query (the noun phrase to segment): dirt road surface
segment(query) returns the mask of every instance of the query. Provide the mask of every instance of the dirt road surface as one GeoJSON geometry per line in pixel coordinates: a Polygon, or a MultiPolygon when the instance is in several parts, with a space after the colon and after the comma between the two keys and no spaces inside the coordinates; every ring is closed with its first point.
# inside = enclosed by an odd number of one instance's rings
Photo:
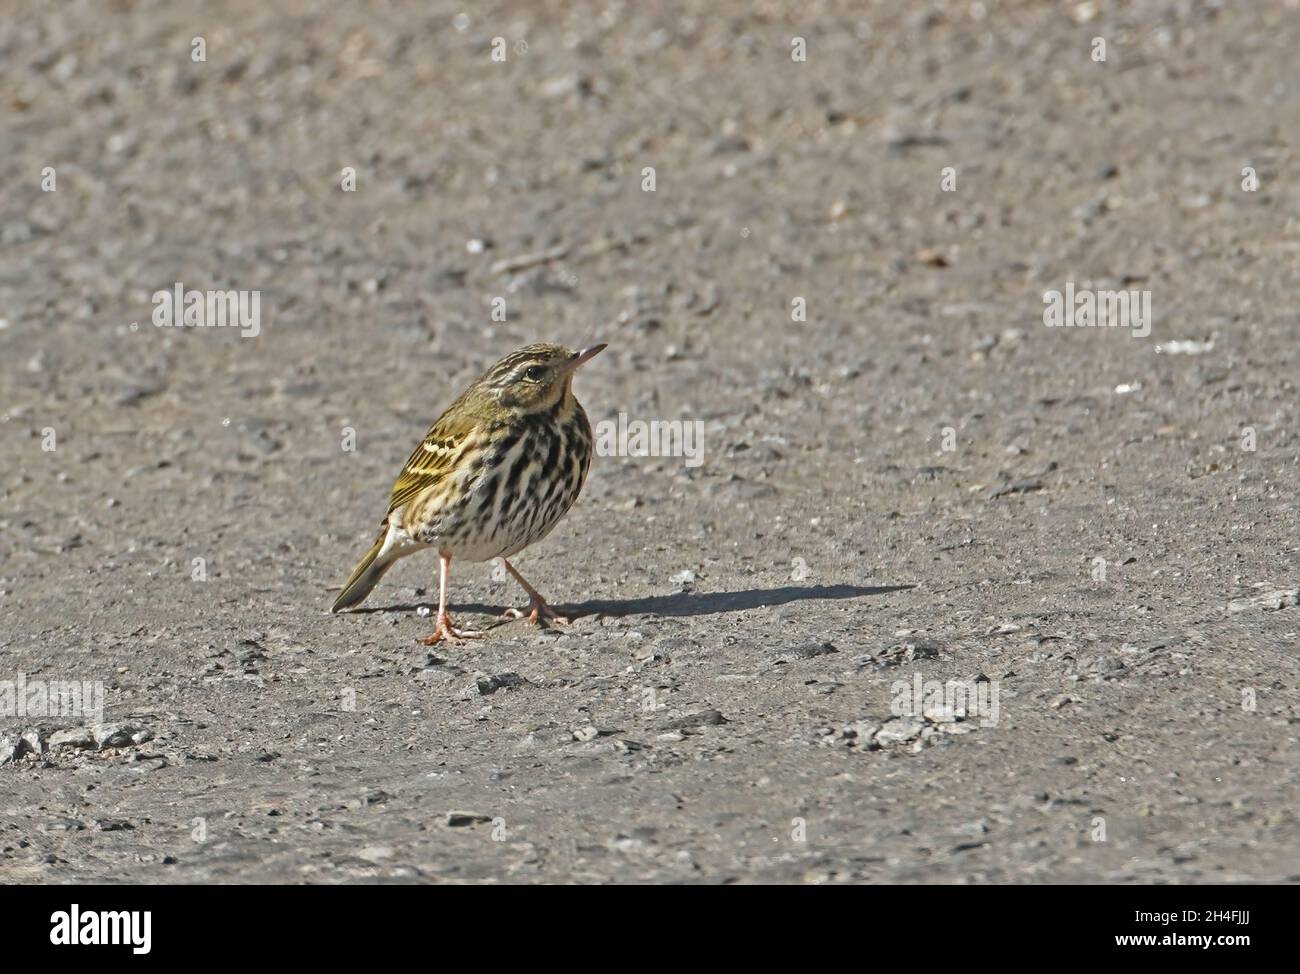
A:
{"type": "MultiPolygon", "coordinates": [[[[1297,504],[1299,11],[1294,3],[487,3],[398,2],[329,10],[288,2],[123,2],[23,4],[0,25],[3,168],[0,231],[0,880],[15,882],[940,882],[1184,883],[1297,879],[1297,504]],[[373,536],[393,477],[430,422],[483,368],[534,340],[610,344],[575,383],[593,423],[678,422],[701,437],[692,456],[601,455],[574,511],[518,567],[576,622],[544,632],[514,621],[471,643],[422,647],[436,593],[436,557],[408,558],[355,614],[329,615],[332,596],[373,536]],[[178,288],[257,295],[257,319],[222,327],[158,326],[153,294],[178,288]],[[1048,327],[1043,316],[1066,291],[1131,296],[1116,327],[1048,327]],[[81,708],[51,715],[41,699],[76,684],[81,708]]],[[[493,565],[456,564],[451,598],[462,622],[484,626],[523,596],[493,565]]]]}

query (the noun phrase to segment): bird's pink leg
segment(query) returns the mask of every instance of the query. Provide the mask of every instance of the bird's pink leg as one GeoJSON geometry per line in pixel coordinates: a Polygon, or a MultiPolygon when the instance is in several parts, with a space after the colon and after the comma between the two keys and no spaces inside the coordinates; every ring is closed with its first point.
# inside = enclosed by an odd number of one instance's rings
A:
{"type": "Polygon", "coordinates": [[[484,634],[479,631],[455,629],[447,610],[448,592],[448,584],[450,571],[451,555],[440,551],[440,569],[439,602],[434,632],[420,641],[425,645],[433,645],[445,639],[477,638],[484,634]]]}
{"type": "MultiPolygon", "coordinates": [[[[566,617],[559,615],[507,560],[503,558],[503,564],[512,577],[523,587],[529,597],[527,618],[529,622],[536,623],[541,619],[553,624],[567,624],[570,620],[566,617]]],[[[515,609],[508,609],[504,615],[508,618],[517,619],[525,617],[525,612],[515,609]]]]}

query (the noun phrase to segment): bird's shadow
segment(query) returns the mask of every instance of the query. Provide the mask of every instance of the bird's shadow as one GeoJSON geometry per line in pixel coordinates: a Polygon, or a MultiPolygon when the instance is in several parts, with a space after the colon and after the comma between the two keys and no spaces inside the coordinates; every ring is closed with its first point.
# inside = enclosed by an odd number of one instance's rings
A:
{"type": "MultiPolygon", "coordinates": [[[[625,600],[593,600],[578,604],[556,605],[557,611],[572,618],[592,615],[625,616],[644,614],[682,617],[741,611],[763,607],[772,607],[805,600],[824,599],[841,600],[886,594],[913,589],[916,585],[893,585],[869,587],[840,584],[833,585],[797,586],[715,593],[683,592],[625,600]]],[[[457,611],[499,615],[501,608],[472,603],[452,606],[457,611]]],[[[361,613],[392,612],[413,612],[420,606],[412,604],[355,609],[361,613]]]]}

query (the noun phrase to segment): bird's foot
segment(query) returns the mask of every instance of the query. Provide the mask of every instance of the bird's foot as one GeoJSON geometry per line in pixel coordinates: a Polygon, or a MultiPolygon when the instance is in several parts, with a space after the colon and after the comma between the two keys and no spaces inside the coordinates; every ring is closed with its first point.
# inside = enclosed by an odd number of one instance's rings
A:
{"type": "Polygon", "coordinates": [[[506,609],[502,618],[515,620],[526,618],[529,623],[534,624],[543,623],[557,625],[565,625],[569,623],[570,619],[557,613],[551,606],[542,599],[538,598],[530,601],[527,611],[512,608],[506,609]]]}
{"type": "Polygon", "coordinates": [[[481,638],[485,633],[481,631],[463,629],[459,629],[454,626],[449,615],[443,614],[438,617],[435,627],[434,632],[420,640],[425,646],[431,646],[445,640],[455,641],[462,639],[481,638]]]}

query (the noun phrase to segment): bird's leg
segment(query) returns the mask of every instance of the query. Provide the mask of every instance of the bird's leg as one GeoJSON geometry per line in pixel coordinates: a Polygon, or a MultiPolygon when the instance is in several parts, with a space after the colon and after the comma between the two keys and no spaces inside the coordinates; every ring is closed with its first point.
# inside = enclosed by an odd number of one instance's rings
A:
{"type": "MultiPolygon", "coordinates": [[[[551,623],[560,624],[567,624],[570,620],[566,617],[559,615],[510,563],[507,559],[503,558],[503,564],[512,577],[523,587],[529,597],[529,602],[527,616],[529,622],[536,623],[541,619],[551,623]]],[[[517,619],[525,617],[525,612],[515,609],[509,609],[503,614],[508,618],[517,619]]]]}
{"type": "Polygon", "coordinates": [[[448,586],[451,558],[450,554],[440,552],[440,569],[439,602],[434,632],[420,641],[425,645],[433,645],[445,639],[474,638],[484,635],[480,631],[462,630],[455,628],[447,610],[448,586]]]}

